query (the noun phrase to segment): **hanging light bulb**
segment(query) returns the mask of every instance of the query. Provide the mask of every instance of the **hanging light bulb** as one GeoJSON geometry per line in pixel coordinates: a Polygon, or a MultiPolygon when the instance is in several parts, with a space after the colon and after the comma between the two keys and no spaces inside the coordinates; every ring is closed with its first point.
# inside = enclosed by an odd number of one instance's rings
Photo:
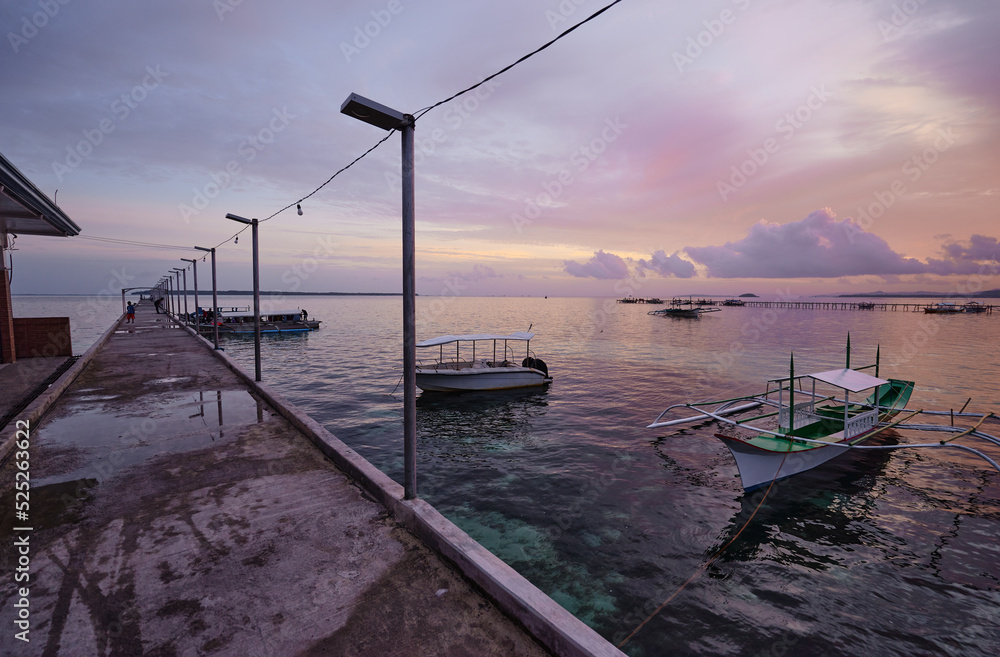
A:
{"type": "Polygon", "coordinates": [[[238,244],[238,239],[239,239],[237,235],[234,242],[234,244],[238,244]]]}
{"type": "Polygon", "coordinates": [[[301,209],[301,204],[297,204],[297,213],[300,217],[301,216],[304,214],[302,208],[301,209]]]}

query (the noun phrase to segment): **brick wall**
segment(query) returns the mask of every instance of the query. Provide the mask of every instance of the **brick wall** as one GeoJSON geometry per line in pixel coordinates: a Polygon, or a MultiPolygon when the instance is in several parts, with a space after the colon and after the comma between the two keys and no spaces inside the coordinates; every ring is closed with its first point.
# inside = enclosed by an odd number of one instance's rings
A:
{"type": "Polygon", "coordinates": [[[17,358],[72,356],[72,348],[70,328],[70,321],[68,317],[44,317],[40,318],[13,318],[13,332],[17,358]]]}

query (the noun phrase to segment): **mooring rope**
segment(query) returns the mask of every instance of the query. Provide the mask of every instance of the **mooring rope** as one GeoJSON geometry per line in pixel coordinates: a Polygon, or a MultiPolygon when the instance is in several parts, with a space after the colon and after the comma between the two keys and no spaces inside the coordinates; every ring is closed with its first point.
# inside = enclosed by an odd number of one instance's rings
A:
{"type": "Polygon", "coordinates": [[[750,516],[731,539],[724,544],[720,549],[707,560],[684,582],[651,614],[644,620],[627,636],[616,646],[620,648],[626,643],[650,621],[656,616],[695,579],[709,567],[713,562],[719,558],[726,549],[736,541],[753,519],[763,504],[777,479],[788,453],[787,451],[782,459],[772,480],[765,492],[750,516]]]}

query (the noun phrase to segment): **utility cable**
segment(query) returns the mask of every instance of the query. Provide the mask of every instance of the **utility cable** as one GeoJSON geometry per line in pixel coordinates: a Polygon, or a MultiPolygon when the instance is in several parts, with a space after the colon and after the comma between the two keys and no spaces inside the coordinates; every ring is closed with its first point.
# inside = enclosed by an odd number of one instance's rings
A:
{"type": "Polygon", "coordinates": [[[594,19],[608,10],[623,0],[615,0],[580,22],[567,29],[551,40],[507,66],[477,83],[444,99],[418,111],[414,116],[415,121],[431,110],[458,97],[475,89],[509,70],[552,45],[556,42],[588,22],[594,19]]]}
{"type": "MultiPolygon", "coordinates": [[[[418,111],[414,116],[414,122],[431,110],[458,97],[470,92],[511,69],[549,47],[578,28],[601,15],[622,0],[614,0],[612,2],[566,30],[533,51],[521,57],[514,62],[485,78],[479,82],[448,97],[418,111]]],[[[282,208],[266,218],[260,221],[260,223],[266,222],[286,210],[298,205],[318,192],[331,182],[335,178],[372,152],[388,139],[395,131],[389,131],[389,133],[370,148],[334,174],[318,187],[308,194],[282,208]]]]}

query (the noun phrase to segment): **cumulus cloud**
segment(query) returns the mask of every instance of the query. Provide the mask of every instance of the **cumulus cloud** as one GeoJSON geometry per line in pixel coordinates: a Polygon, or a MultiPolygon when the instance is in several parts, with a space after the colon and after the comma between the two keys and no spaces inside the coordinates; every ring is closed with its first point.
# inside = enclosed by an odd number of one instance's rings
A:
{"type": "Polygon", "coordinates": [[[763,220],[754,225],[743,239],[720,246],[688,247],[685,252],[695,262],[705,265],[710,277],[723,278],[834,278],[844,276],[873,275],[935,274],[942,275],[975,273],[979,267],[975,260],[996,258],[997,240],[975,235],[969,248],[951,243],[944,248],[950,259],[922,261],[897,254],[881,237],[867,231],[850,217],[839,222],[831,209],[821,209],[813,212],[802,220],[785,224],[770,223],[763,220]]]}
{"type": "Polygon", "coordinates": [[[679,252],[667,256],[663,250],[658,250],[652,254],[651,259],[647,261],[643,259],[639,261],[638,265],[641,271],[647,269],[654,271],[663,276],[671,276],[679,278],[690,278],[695,276],[695,268],[693,263],[680,257],[679,252]]]}
{"type": "Polygon", "coordinates": [[[584,278],[589,277],[600,279],[625,279],[628,275],[628,267],[624,259],[617,255],[599,250],[591,259],[583,263],[570,260],[564,261],[564,271],[572,276],[584,278]]]}
{"type": "Polygon", "coordinates": [[[945,244],[943,248],[946,254],[953,260],[996,261],[1000,261],[1000,245],[996,238],[973,234],[970,239],[970,245],[966,246],[956,243],[945,244]]]}

